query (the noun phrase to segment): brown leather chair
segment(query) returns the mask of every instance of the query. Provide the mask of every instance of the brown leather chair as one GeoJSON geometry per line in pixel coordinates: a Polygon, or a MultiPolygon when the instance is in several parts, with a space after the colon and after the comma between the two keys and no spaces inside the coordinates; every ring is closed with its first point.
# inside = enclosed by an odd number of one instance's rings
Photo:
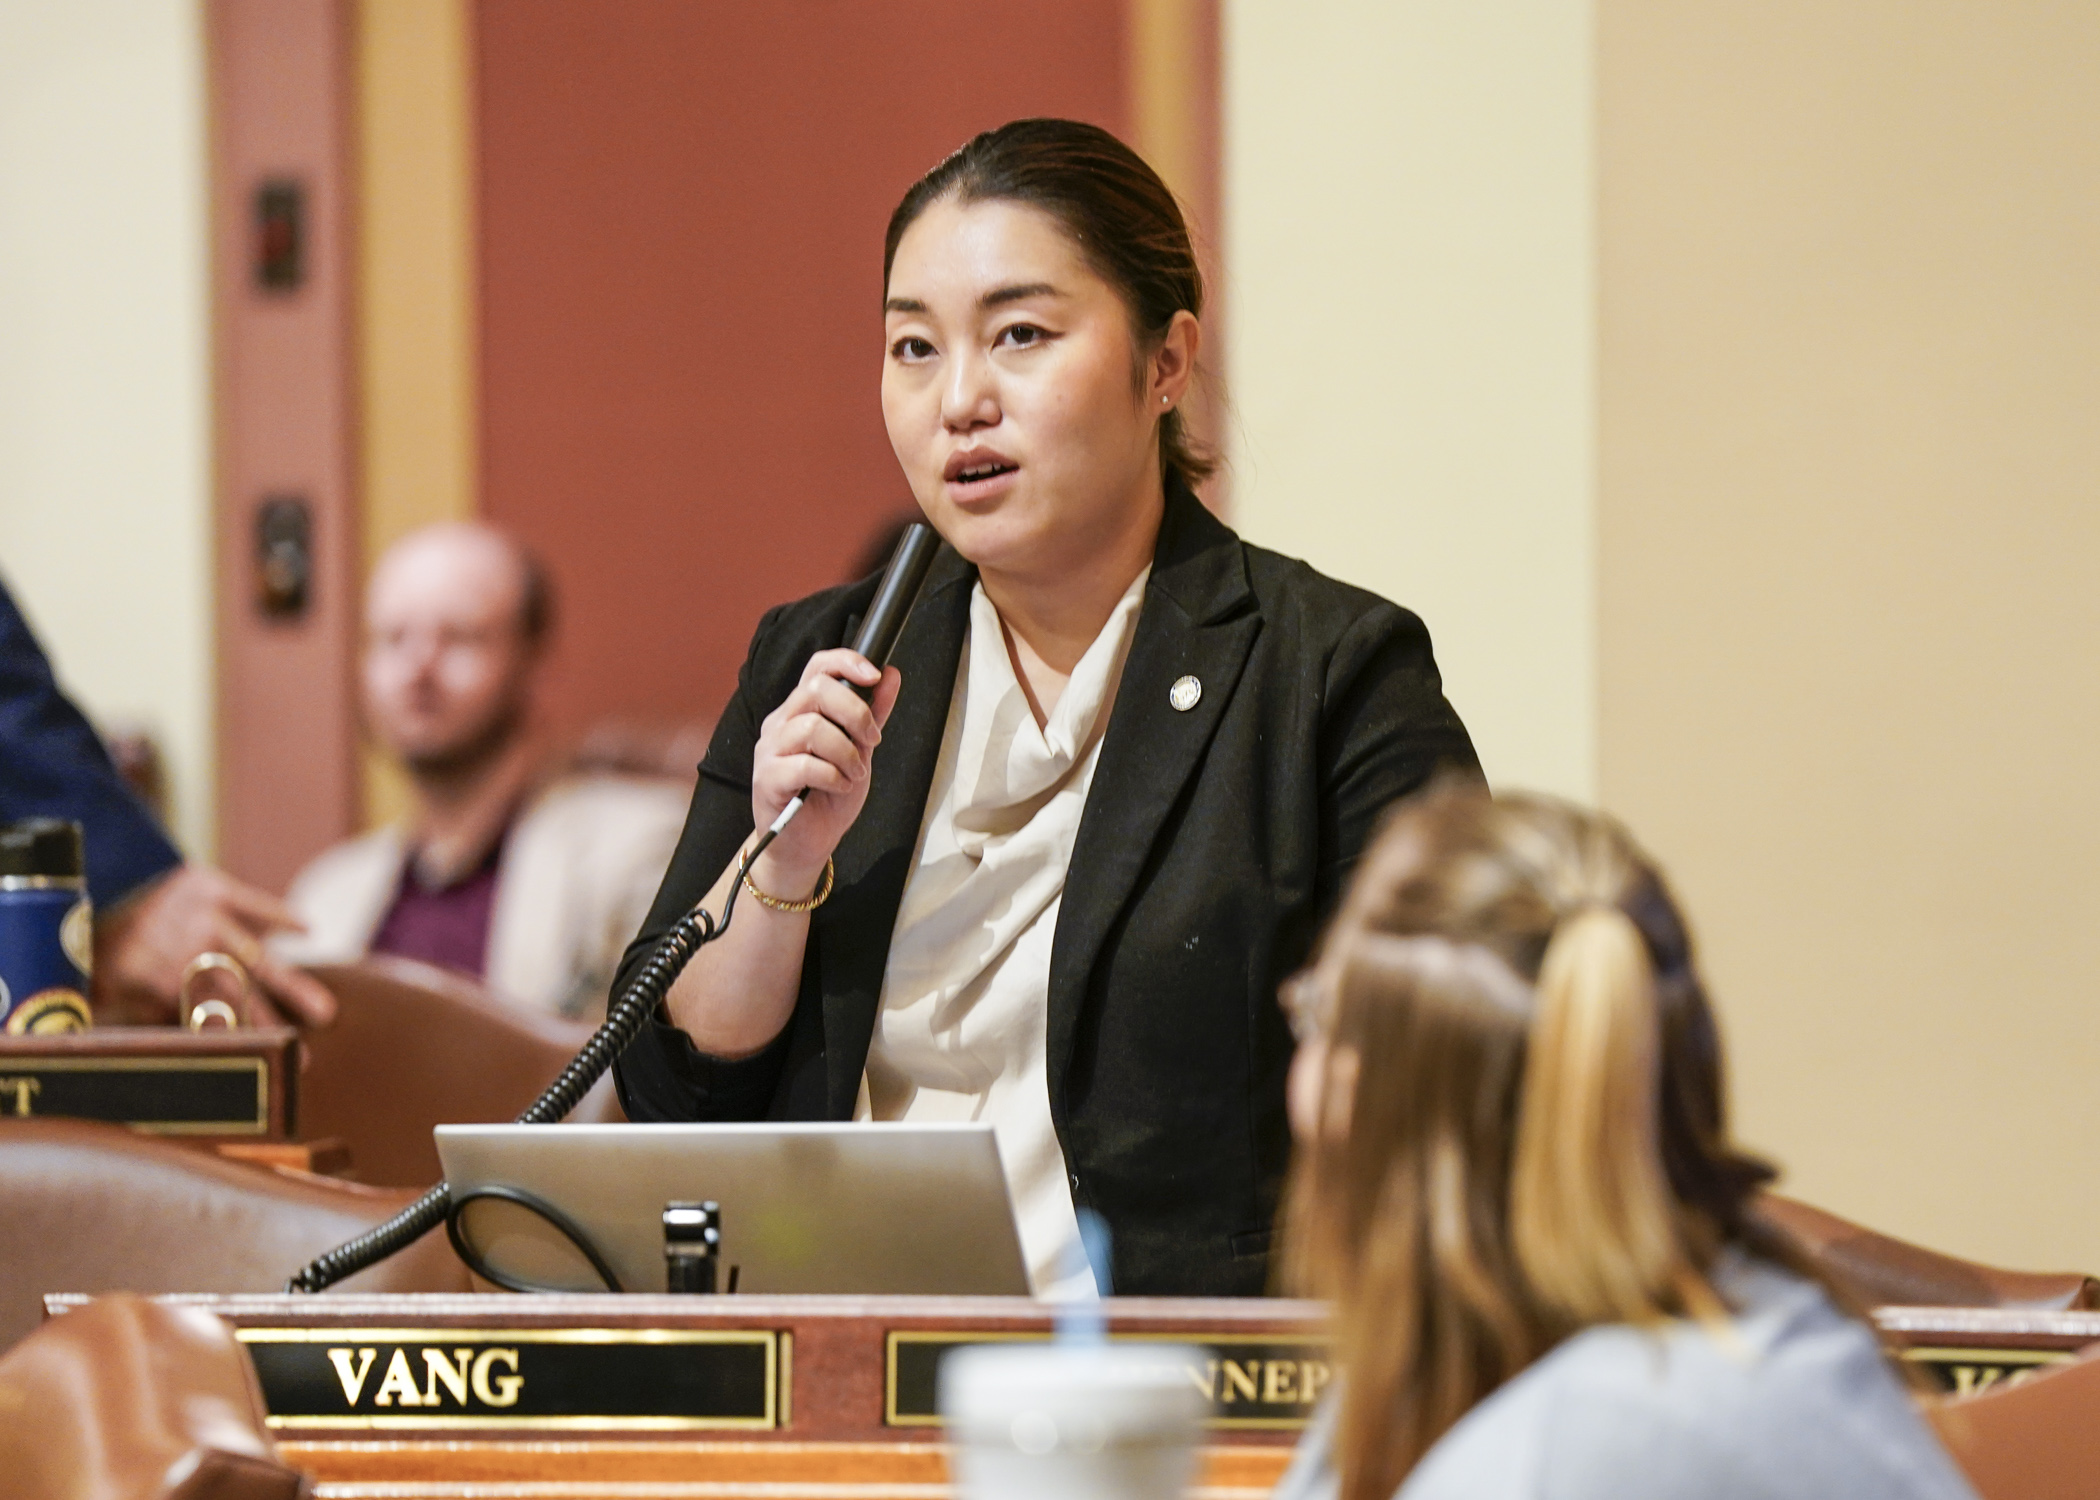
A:
{"type": "Polygon", "coordinates": [[[265,1426],[265,1412],[251,1362],[224,1323],[202,1309],[169,1307],[121,1294],[97,1301],[41,1327],[0,1360],[0,1471],[9,1500],[296,1500],[311,1492],[303,1477],[280,1461],[265,1426]]]}
{"type": "Polygon", "coordinates": [[[2034,1273],[2005,1270],[1955,1258],[1883,1235],[1801,1202],[1765,1193],[1759,1201],[1765,1218],[1789,1235],[1831,1280],[1850,1293],[1861,1306],[1957,1306],[2050,1309],[2100,1308],[2100,1284],[2082,1273],[2034,1273]]]}
{"type": "MultiPolygon", "coordinates": [[[[0,1120],[0,1348],[7,1347],[39,1324],[45,1293],[276,1292],[309,1259],[389,1217],[416,1195],[409,1191],[375,1189],[281,1169],[230,1161],[204,1150],[101,1123],[54,1119],[0,1120]]],[[[341,1284],[347,1289],[384,1292],[471,1290],[467,1273],[440,1232],[341,1284]]]]}
{"type": "Polygon", "coordinates": [[[1997,1385],[1976,1396],[1935,1402],[1928,1412],[1941,1438],[1984,1500],[2085,1500],[2100,1489],[2100,1358],[2088,1356],[2009,1386],[1997,1385]]]}
{"type": "MultiPolygon", "coordinates": [[[[349,1147],[349,1176],[366,1183],[426,1187],[441,1173],[431,1133],[437,1123],[509,1122],[534,1101],[590,1036],[592,1027],[548,1018],[501,1002],[465,977],[413,961],[379,955],[354,964],[313,967],[311,971],[339,1002],[336,1022],[305,1034],[309,1062],[299,1081],[298,1129],[308,1139],[340,1138],[349,1147]]],[[[570,1118],[580,1122],[622,1119],[608,1078],[601,1081],[570,1118]]]]}

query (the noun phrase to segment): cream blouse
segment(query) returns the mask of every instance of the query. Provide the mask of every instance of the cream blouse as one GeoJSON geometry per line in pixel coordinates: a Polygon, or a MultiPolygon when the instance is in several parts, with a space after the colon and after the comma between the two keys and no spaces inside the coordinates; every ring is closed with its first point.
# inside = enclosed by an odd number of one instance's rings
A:
{"type": "Polygon", "coordinates": [[[1046,1074],[1047,987],[1053,938],[1070,858],[1149,573],[1149,566],[1129,588],[1077,665],[1046,724],[1038,727],[1012,663],[999,614],[978,584],[971,599],[970,623],[927,809],[895,926],[857,1116],[881,1120],[986,1121],[994,1127],[1033,1289],[1041,1297],[1092,1293],[1093,1278],[1076,1252],[1079,1234],[1065,1164],[1050,1116],[1046,1074]]]}

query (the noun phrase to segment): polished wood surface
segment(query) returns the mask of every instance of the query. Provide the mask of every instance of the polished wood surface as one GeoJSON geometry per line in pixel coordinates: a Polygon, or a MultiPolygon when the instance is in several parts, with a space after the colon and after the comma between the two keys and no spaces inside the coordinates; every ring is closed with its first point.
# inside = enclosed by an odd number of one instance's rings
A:
{"type": "MultiPolygon", "coordinates": [[[[317,1297],[270,1295],[171,1297],[164,1300],[207,1307],[237,1329],[336,1328],[549,1330],[567,1328],[660,1330],[767,1329],[792,1335],[790,1419],[778,1432],[751,1436],[759,1445],[810,1441],[910,1445],[924,1441],[928,1428],[891,1426],[885,1422],[886,1341],[891,1333],[960,1332],[996,1337],[1050,1333],[1054,1326],[1054,1308],[1027,1298],[599,1295],[514,1296],[505,1294],[384,1296],[332,1295],[317,1297]]],[[[1107,1303],[1111,1333],[1205,1340],[1316,1337],[1322,1310],[1315,1304],[1283,1300],[1126,1298],[1107,1303]]],[[[1219,1445],[1289,1445],[1293,1431],[1253,1429],[1217,1433],[1219,1445]]],[[[279,1430],[286,1439],[319,1437],[286,1424],[279,1430]]],[[[77,1298],[49,1298],[55,1310],[77,1304],[77,1298]]],[[[462,1438],[486,1436],[462,1428],[462,1438]]]]}
{"type": "MultiPolygon", "coordinates": [[[[525,1500],[606,1500],[644,1496],[675,1500],[710,1500],[761,1496],[768,1500],[942,1500],[951,1494],[946,1445],[923,1443],[689,1442],[471,1442],[367,1441],[280,1443],[282,1457],[314,1478],[320,1500],[525,1500]]],[[[1214,1446],[1205,1450],[1194,1500],[1252,1500],[1269,1492],[1290,1460],[1284,1447],[1214,1446]]]]}
{"type": "MultiPolygon", "coordinates": [[[[765,1329],[791,1339],[790,1395],[781,1429],[729,1435],[623,1431],[595,1434],[534,1428],[406,1432],[277,1427],[281,1455],[314,1479],[320,1500],[732,1500],[934,1500],[951,1494],[947,1453],[936,1428],[885,1426],[885,1366],[890,1334],[920,1332],[1012,1337],[1047,1334],[1054,1327],[1054,1308],[1026,1298],[431,1295],[175,1296],[161,1300],[209,1308],[238,1330],[495,1330],[522,1335],[561,1329],[693,1330],[765,1329]]],[[[1111,1333],[1192,1341],[1315,1337],[1321,1309],[1302,1302],[1182,1299],[1115,1299],[1106,1305],[1111,1333]]],[[[1214,1432],[1202,1456],[1199,1500],[1251,1500],[1268,1493],[1288,1462],[1295,1431],[1273,1428],[1214,1432]]],[[[61,1313],[86,1299],[54,1296],[50,1310],[61,1313]]]]}
{"type": "Polygon", "coordinates": [[[1957,1399],[2008,1389],[2087,1357],[2086,1350],[2100,1350],[2100,1311],[2062,1309],[1957,1308],[1935,1307],[1881,1307],[1872,1315],[1885,1345],[1929,1377],[1937,1388],[1957,1399]]]}
{"type": "MultiPolygon", "coordinates": [[[[104,1092],[111,1107],[87,1116],[202,1144],[224,1140],[283,1141],[296,1134],[301,1040],[298,1031],[287,1027],[188,1030],[171,1026],[116,1026],[71,1033],[0,1037],[0,1083],[34,1075],[46,1067],[97,1074],[110,1081],[104,1092]],[[153,1094],[144,1091],[128,1109],[124,1080],[133,1073],[145,1078],[161,1069],[222,1068],[230,1061],[258,1064],[262,1072],[260,1097],[242,1109],[254,1117],[233,1130],[215,1131],[191,1124],[151,1120],[153,1094]]],[[[21,1117],[64,1116],[69,1112],[38,1097],[42,1091],[0,1086],[0,1113],[21,1117]]]]}
{"type": "MultiPolygon", "coordinates": [[[[557,1431],[525,1425],[502,1432],[278,1429],[281,1453],[314,1479],[321,1500],[746,1500],[934,1500],[951,1494],[947,1446],[933,1440],[938,1429],[884,1425],[885,1352],[890,1334],[917,1331],[997,1337],[1046,1333],[1054,1323],[1054,1308],[1023,1298],[333,1295],[325,1296],[181,1296],[164,1300],[208,1307],[238,1329],[372,1330],[763,1329],[791,1336],[793,1350],[786,1420],[777,1431],[733,1434],[557,1431]]],[[[1874,1321],[1892,1350],[1968,1360],[1960,1394],[2011,1387],[2051,1363],[2100,1345],[2100,1312],[1896,1307],[1877,1310],[1874,1321]]],[[[1111,1333],[1215,1341],[1268,1336],[1317,1339],[1321,1311],[1315,1304],[1275,1300],[1114,1299],[1105,1305],[1111,1333]]],[[[1203,1454],[1198,1500],[1249,1500],[1269,1492],[1289,1462],[1293,1430],[1214,1431],[1203,1454]]],[[[50,1298],[54,1312],[84,1299],[50,1298]]]]}
{"type": "Polygon", "coordinates": [[[309,1141],[217,1141],[212,1148],[223,1158],[325,1176],[344,1176],[352,1166],[351,1152],[338,1137],[309,1141]]]}
{"type": "Polygon", "coordinates": [[[1995,1308],[1885,1307],[1874,1310],[1873,1319],[1885,1342],[1897,1347],[1945,1344],[1978,1349],[2077,1351],[2100,1342],[2100,1310],[2034,1310],[1995,1308]]]}

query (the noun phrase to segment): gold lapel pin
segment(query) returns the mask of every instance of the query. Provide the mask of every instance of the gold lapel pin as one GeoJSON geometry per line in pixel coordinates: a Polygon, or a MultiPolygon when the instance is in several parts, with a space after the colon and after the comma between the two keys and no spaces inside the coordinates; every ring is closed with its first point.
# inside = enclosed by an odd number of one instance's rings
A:
{"type": "Polygon", "coordinates": [[[1192,675],[1185,675],[1173,683],[1169,696],[1170,702],[1175,711],[1186,712],[1198,705],[1202,695],[1202,685],[1199,679],[1192,675]]]}

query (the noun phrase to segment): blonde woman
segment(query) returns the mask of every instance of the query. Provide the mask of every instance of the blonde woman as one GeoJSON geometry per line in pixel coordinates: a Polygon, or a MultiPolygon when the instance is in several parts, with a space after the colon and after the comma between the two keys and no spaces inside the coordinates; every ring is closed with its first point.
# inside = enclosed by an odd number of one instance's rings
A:
{"type": "Polygon", "coordinates": [[[1773,1174],[1727,1140],[1720,1045],[1682,920],[1656,868],[1616,823],[1556,801],[1444,785],[1400,810],[1371,844],[1314,968],[1285,988],[1301,1037],[1288,1095],[1297,1149],[1285,1212],[1284,1268],[1293,1290],[1330,1300],[1342,1379],[1277,1492],[1288,1500],[1441,1500],[1445,1497],[1840,1497],[1975,1500],[1863,1323],[1850,1316],[1754,1212],[1754,1192],[1773,1174]]]}

